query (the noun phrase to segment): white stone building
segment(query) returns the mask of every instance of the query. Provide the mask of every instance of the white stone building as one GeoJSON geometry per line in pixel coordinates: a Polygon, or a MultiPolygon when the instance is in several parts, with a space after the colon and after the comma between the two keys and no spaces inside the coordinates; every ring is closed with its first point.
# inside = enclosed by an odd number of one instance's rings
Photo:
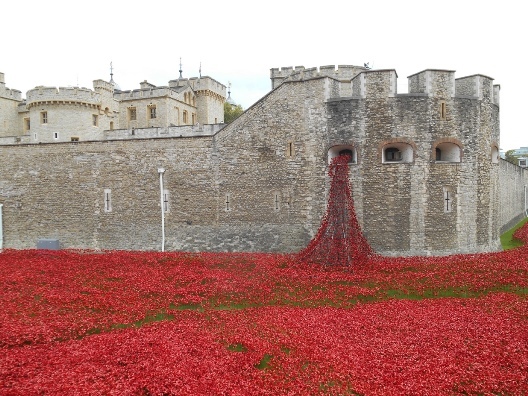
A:
{"type": "MultiPolygon", "coordinates": [[[[224,124],[224,111],[223,106],[226,99],[226,86],[207,76],[186,79],[182,77],[169,81],[169,85],[158,87],[144,80],[137,90],[121,90],[111,78],[109,82],[100,79],[93,82],[93,89],[77,87],[53,87],[39,86],[27,92],[24,100],[20,91],[6,88],[4,74],[0,72],[0,144],[35,143],[47,143],[73,141],[89,141],[106,140],[109,136],[120,138],[119,130],[123,130],[123,135],[130,138],[130,130],[146,129],[139,136],[157,136],[158,132],[152,129],[212,125],[224,124]]],[[[209,127],[211,131],[219,128],[209,127]]]]}

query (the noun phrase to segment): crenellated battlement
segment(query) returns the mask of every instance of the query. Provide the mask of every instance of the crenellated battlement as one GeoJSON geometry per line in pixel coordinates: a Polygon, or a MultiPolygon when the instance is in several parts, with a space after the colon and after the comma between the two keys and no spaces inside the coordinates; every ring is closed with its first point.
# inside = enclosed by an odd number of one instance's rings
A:
{"type": "Polygon", "coordinates": [[[499,98],[500,86],[493,86],[493,78],[479,74],[468,76],[456,79],[455,83],[456,85],[456,92],[457,96],[465,96],[477,98],[481,100],[487,97],[491,98],[492,103],[499,105],[499,98]]]}
{"type": "Polygon", "coordinates": [[[452,97],[456,94],[455,85],[455,70],[426,69],[426,70],[416,73],[408,77],[408,90],[409,94],[417,93],[418,94],[426,94],[430,96],[452,97]]]}
{"type": "Polygon", "coordinates": [[[323,66],[310,68],[306,68],[302,66],[275,68],[270,69],[270,77],[272,81],[272,89],[276,88],[279,85],[286,80],[293,81],[298,81],[311,78],[322,77],[331,77],[341,81],[349,81],[361,72],[367,70],[365,67],[350,65],[327,65],[323,66]]]}
{"type": "Polygon", "coordinates": [[[393,69],[387,69],[385,70],[367,70],[363,71],[353,78],[351,82],[352,88],[352,96],[363,98],[370,97],[368,98],[379,97],[394,97],[397,93],[397,72],[393,69]]]}
{"type": "Polygon", "coordinates": [[[173,90],[166,86],[158,87],[152,85],[153,88],[147,88],[149,87],[139,89],[114,92],[114,98],[121,101],[141,99],[149,98],[170,97],[177,99],[179,98],[179,94],[173,90]]]}
{"type": "Polygon", "coordinates": [[[28,108],[41,103],[66,104],[81,104],[93,106],[98,106],[101,102],[101,94],[87,88],[71,87],[51,87],[39,86],[26,92],[26,99],[28,108]]]}
{"type": "Polygon", "coordinates": [[[95,91],[99,91],[102,90],[113,94],[114,90],[114,86],[112,83],[105,81],[101,79],[98,79],[93,81],[93,87],[95,91]]]}
{"type": "Polygon", "coordinates": [[[13,89],[10,89],[5,86],[5,77],[4,73],[0,72],[0,98],[11,99],[11,100],[20,101],[22,100],[21,91],[13,89]]]}
{"type": "MultiPolygon", "coordinates": [[[[346,97],[350,96],[359,98],[388,97],[394,97],[398,95],[397,88],[397,81],[398,77],[395,69],[368,69],[364,67],[345,65],[331,65],[309,68],[302,66],[275,68],[270,69],[270,75],[273,89],[286,81],[299,81],[319,77],[329,77],[339,80],[341,86],[340,97],[346,97]]],[[[481,99],[489,97],[493,104],[499,105],[499,98],[500,86],[494,86],[492,78],[479,74],[455,79],[455,70],[433,69],[427,69],[412,75],[408,76],[408,95],[426,96],[443,98],[458,97],[464,97],[481,99]]]]}
{"type": "Polygon", "coordinates": [[[189,86],[195,91],[211,91],[225,98],[226,96],[226,86],[212,78],[207,76],[200,77],[196,77],[176,79],[169,81],[169,87],[174,88],[189,86]]]}

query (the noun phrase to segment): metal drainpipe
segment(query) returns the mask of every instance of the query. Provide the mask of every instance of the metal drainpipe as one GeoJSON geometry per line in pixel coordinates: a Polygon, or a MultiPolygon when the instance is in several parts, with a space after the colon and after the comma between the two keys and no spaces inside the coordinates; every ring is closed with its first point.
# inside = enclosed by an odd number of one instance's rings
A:
{"type": "Polygon", "coordinates": [[[162,218],[162,236],[161,251],[164,252],[165,248],[165,222],[163,194],[163,175],[166,169],[162,168],[158,168],[158,172],[160,177],[160,199],[162,218]]]}
{"type": "Polygon", "coordinates": [[[3,216],[2,218],[3,212],[3,204],[0,204],[0,250],[4,249],[3,248],[3,216]]]}

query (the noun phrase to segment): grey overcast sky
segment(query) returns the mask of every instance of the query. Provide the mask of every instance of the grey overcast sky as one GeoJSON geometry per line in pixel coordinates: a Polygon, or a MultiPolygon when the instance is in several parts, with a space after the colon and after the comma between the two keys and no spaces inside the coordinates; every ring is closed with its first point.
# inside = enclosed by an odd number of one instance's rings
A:
{"type": "Polygon", "coordinates": [[[5,73],[5,86],[25,92],[37,86],[80,86],[91,88],[93,79],[110,79],[110,61],[114,67],[114,79],[123,90],[139,88],[140,81],[147,80],[156,85],[167,85],[168,81],[179,76],[179,61],[181,56],[184,77],[198,76],[201,63],[202,75],[207,75],[226,85],[231,82],[231,97],[246,109],[270,90],[269,69],[282,66],[362,65],[367,62],[376,69],[395,69],[398,75],[398,92],[407,93],[407,76],[428,68],[456,70],[456,78],[480,73],[493,78],[501,87],[501,150],[528,146],[527,128],[523,118],[525,97],[528,92],[528,79],[524,73],[528,32],[525,15],[514,0],[491,1],[415,0],[327,1],[252,0],[138,1],[93,0],[85,2],[57,0],[7,0],[0,3],[0,72],[5,73]]]}

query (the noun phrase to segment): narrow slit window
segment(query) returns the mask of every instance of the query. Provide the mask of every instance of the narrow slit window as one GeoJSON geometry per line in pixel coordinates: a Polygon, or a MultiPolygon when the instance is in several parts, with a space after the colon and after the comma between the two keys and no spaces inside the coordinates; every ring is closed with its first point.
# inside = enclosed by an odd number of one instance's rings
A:
{"type": "Polygon", "coordinates": [[[112,204],[111,189],[104,189],[104,211],[107,213],[112,211],[112,204]]]}
{"type": "Polygon", "coordinates": [[[444,187],[443,192],[444,212],[444,213],[448,213],[452,212],[454,201],[454,196],[453,192],[449,189],[444,187]]]}
{"type": "Polygon", "coordinates": [[[289,157],[293,157],[294,155],[294,145],[293,141],[288,141],[290,142],[287,142],[286,152],[286,156],[289,157]]]}
{"type": "Polygon", "coordinates": [[[163,193],[163,209],[164,213],[166,213],[170,212],[170,194],[168,190],[164,188],[163,193]]]}
{"type": "Polygon", "coordinates": [[[274,196],[274,210],[278,211],[280,208],[280,198],[278,193],[275,193],[274,196]]]}
{"type": "Polygon", "coordinates": [[[446,118],[446,104],[443,100],[441,103],[440,101],[440,118],[443,120],[447,119],[446,118]]]}
{"type": "Polygon", "coordinates": [[[226,211],[230,211],[231,209],[231,201],[230,194],[226,194],[225,199],[225,209],[226,211]]]}

